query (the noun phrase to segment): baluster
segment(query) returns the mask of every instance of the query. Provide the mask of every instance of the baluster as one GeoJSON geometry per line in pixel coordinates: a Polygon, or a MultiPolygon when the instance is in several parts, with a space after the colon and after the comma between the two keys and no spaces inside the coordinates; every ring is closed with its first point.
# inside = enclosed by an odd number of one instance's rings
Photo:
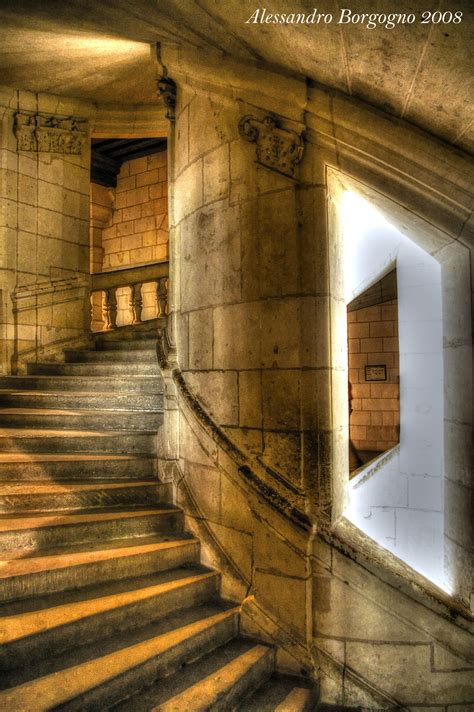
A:
{"type": "Polygon", "coordinates": [[[160,278],[157,282],[157,290],[156,294],[157,302],[157,316],[162,317],[166,316],[167,312],[168,301],[167,282],[167,278],[160,278]]]}
{"type": "Polygon", "coordinates": [[[95,319],[94,320],[95,315],[94,310],[94,298],[96,293],[91,291],[90,294],[89,308],[90,314],[90,331],[94,331],[93,327],[95,319]]]}
{"type": "Polygon", "coordinates": [[[130,299],[129,304],[131,316],[132,319],[131,324],[136,324],[141,322],[141,318],[143,302],[141,289],[142,287],[142,283],[139,283],[131,285],[130,299]]]}
{"type": "Polygon", "coordinates": [[[105,330],[111,330],[116,328],[117,312],[117,303],[116,286],[105,290],[104,307],[104,326],[105,330]]]}

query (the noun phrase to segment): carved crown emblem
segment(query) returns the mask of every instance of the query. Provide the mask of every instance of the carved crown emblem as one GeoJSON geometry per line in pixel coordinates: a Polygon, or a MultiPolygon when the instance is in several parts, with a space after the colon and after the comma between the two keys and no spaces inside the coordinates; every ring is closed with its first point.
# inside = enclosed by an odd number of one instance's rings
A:
{"type": "Polygon", "coordinates": [[[303,142],[301,137],[294,131],[282,128],[274,115],[269,114],[262,121],[252,116],[244,116],[239,123],[239,132],[245,140],[256,143],[257,161],[266,167],[290,177],[295,177],[295,170],[303,155],[303,142]]]}

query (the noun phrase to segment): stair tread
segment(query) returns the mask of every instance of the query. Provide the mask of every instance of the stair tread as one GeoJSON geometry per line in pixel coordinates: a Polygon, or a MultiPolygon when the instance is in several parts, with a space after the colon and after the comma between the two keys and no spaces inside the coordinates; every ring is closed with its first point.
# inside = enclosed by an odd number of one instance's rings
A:
{"type": "MultiPolygon", "coordinates": [[[[38,390],[7,388],[0,388],[0,398],[5,395],[32,396],[45,396],[62,397],[70,395],[74,397],[99,395],[96,390],[75,390],[72,392],[68,390],[38,390]]],[[[105,399],[108,397],[116,397],[117,391],[105,391],[101,390],[100,395],[105,399]]],[[[137,391],[121,391],[119,396],[137,396],[137,391]]],[[[63,376],[56,377],[48,376],[25,376],[28,378],[71,378],[63,376]]],[[[162,391],[154,391],[150,394],[155,394],[162,395],[162,391]]],[[[75,379],[84,379],[84,376],[74,376],[75,379]]],[[[15,376],[15,378],[23,378],[23,376],[15,376]]],[[[99,378],[103,380],[104,376],[99,378]]]]}
{"type": "Polygon", "coordinates": [[[27,481],[21,483],[17,482],[13,484],[0,482],[0,496],[43,494],[70,493],[94,491],[99,489],[104,490],[108,490],[155,486],[159,487],[164,484],[156,480],[124,480],[113,482],[109,480],[103,482],[98,480],[83,482],[75,480],[70,482],[64,481],[60,483],[48,482],[39,483],[27,481]]]}
{"type": "Polygon", "coordinates": [[[181,533],[179,536],[151,536],[136,538],[126,538],[119,540],[107,540],[94,545],[89,542],[73,546],[52,548],[30,553],[26,557],[24,551],[1,552],[0,564],[0,579],[7,579],[14,576],[20,576],[52,570],[71,567],[94,562],[103,561],[186,546],[197,544],[199,540],[181,533]]]}
{"type": "Polygon", "coordinates": [[[59,514],[53,514],[49,511],[45,513],[39,511],[27,516],[20,514],[16,515],[11,513],[5,514],[0,513],[0,534],[9,531],[15,531],[27,529],[38,529],[42,527],[46,527],[85,523],[91,523],[147,516],[156,516],[181,512],[180,508],[164,504],[157,508],[149,508],[137,507],[132,510],[128,508],[123,511],[119,508],[103,508],[99,511],[95,509],[79,513],[74,510],[70,512],[63,511],[59,514]]]}
{"type": "MultiPolygon", "coordinates": [[[[14,408],[1,408],[0,414],[15,415],[57,415],[68,418],[67,417],[87,415],[92,415],[97,417],[109,415],[117,413],[116,409],[95,409],[85,408],[81,409],[73,408],[62,409],[42,408],[20,407],[14,408]]],[[[138,411],[139,415],[151,413],[162,414],[164,409],[149,409],[145,408],[138,411]]],[[[137,410],[128,409],[121,409],[119,414],[124,414],[137,415],[137,410]]]]}
{"type": "Polygon", "coordinates": [[[211,629],[220,623],[236,616],[239,610],[236,606],[227,607],[216,604],[188,610],[188,617],[181,612],[150,626],[120,635],[97,644],[78,648],[70,654],[61,655],[61,658],[43,661],[38,665],[33,665],[25,671],[30,679],[15,687],[10,687],[0,692],[0,708],[7,709],[11,712],[23,712],[31,706],[31,701],[34,700],[35,712],[46,711],[65,703],[124,674],[129,670],[147,662],[186,642],[191,638],[211,629]]]}
{"type": "MultiPolygon", "coordinates": [[[[137,342],[143,345],[143,340],[150,347],[146,348],[137,348],[133,350],[138,353],[141,351],[145,353],[154,352],[156,349],[156,343],[151,339],[149,340],[137,339],[137,342]]],[[[93,348],[79,348],[75,349],[73,348],[65,349],[63,353],[95,353],[97,349],[93,348]]]]}
{"type": "Polygon", "coordinates": [[[129,432],[132,436],[150,435],[155,434],[156,430],[131,431],[123,430],[109,430],[105,431],[101,430],[88,430],[50,429],[46,428],[42,429],[16,428],[0,428],[0,438],[38,438],[61,437],[80,437],[85,438],[90,437],[105,438],[113,436],[122,437],[129,432]]]}
{"type": "Polygon", "coordinates": [[[148,712],[155,709],[161,712],[181,712],[186,709],[195,712],[202,712],[213,708],[212,703],[216,701],[257,663],[263,658],[272,654],[272,648],[239,637],[229,642],[197,661],[186,666],[170,678],[159,681],[142,692],[123,701],[113,708],[115,712],[148,712]]]}
{"type": "Polygon", "coordinates": [[[0,645],[10,643],[78,621],[82,619],[152,598],[164,593],[175,592],[184,587],[219,576],[214,571],[195,569],[178,569],[145,577],[128,580],[128,586],[119,587],[108,584],[81,591],[81,597],[75,596],[64,602],[65,595],[45,597],[47,605],[37,605],[31,610],[31,601],[21,602],[23,606],[8,604],[0,607],[0,645]],[[15,613],[15,607],[21,609],[15,613]]]}
{"type": "MultiPolygon", "coordinates": [[[[42,381],[50,381],[52,378],[57,379],[63,379],[68,382],[71,380],[84,380],[82,379],[92,380],[96,379],[101,382],[105,378],[111,380],[115,380],[118,376],[115,374],[108,376],[89,374],[86,376],[83,374],[62,374],[58,375],[44,374],[12,374],[10,375],[1,375],[0,379],[6,379],[16,381],[33,378],[42,381]]],[[[135,380],[145,379],[162,380],[159,371],[155,374],[130,374],[129,378],[135,380]]],[[[56,363],[48,362],[48,365],[68,365],[63,363],[56,363]]]]}
{"type": "Polygon", "coordinates": [[[0,452],[0,463],[5,462],[29,462],[36,461],[40,462],[59,461],[69,462],[102,461],[116,460],[123,461],[135,461],[145,459],[156,459],[155,455],[147,453],[121,454],[110,453],[102,455],[98,453],[51,453],[43,452],[39,453],[5,452],[0,452]]]}
{"type": "Polygon", "coordinates": [[[155,709],[161,712],[182,712],[182,710],[191,710],[197,712],[213,709],[212,705],[256,664],[265,657],[273,654],[270,647],[242,638],[237,638],[221,646],[216,650],[185,667],[170,678],[159,681],[142,692],[123,701],[113,708],[115,712],[148,712],[155,709]]]}
{"type": "Polygon", "coordinates": [[[309,681],[289,676],[275,674],[257,690],[251,698],[241,705],[238,709],[244,712],[303,712],[314,708],[315,700],[315,688],[310,685],[309,681]]]}

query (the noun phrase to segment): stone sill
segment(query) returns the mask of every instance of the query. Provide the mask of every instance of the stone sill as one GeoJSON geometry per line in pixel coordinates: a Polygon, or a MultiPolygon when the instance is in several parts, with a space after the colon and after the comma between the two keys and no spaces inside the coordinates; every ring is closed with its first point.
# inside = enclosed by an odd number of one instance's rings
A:
{"type": "Polygon", "coordinates": [[[474,616],[464,601],[454,595],[449,595],[421,574],[410,567],[389,551],[379,545],[344,517],[329,531],[320,531],[322,538],[344,555],[360,565],[378,578],[454,624],[467,631],[471,630],[474,616]]]}

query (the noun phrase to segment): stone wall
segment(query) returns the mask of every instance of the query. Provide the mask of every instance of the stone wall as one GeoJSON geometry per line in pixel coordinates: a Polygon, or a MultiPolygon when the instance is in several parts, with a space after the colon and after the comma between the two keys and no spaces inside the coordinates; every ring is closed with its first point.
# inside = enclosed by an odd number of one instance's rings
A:
{"type": "MultiPolygon", "coordinates": [[[[304,274],[309,254],[304,252],[298,232],[299,191],[297,181],[256,162],[256,146],[244,140],[239,133],[239,123],[247,114],[263,120],[266,111],[251,104],[254,96],[243,91],[239,100],[195,90],[184,84],[177,107],[173,207],[174,270],[172,274],[176,337],[180,364],[187,382],[204,406],[235,444],[279,473],[276,487],[304,508],[305,479],[317,469],[316,452],[321,443],[311,427],[313,400],[324,382],[324,355],[316,336],[325,330],[324,306],[327,302],[324,285],[304,274]]],[[[283,80],[278,97],[284,96],[285,125],[291,130],[300,130],[301,103],[290,106],[284,92],[288,85],[295,96],[305,85],[283,80]]],[[[307,249],[314,255],[314,246],[307,249]]]]}
{"type": "Polygon", "coordinates": [[[56,355],[64,343],[84,339],[88,323],[87,295],[89,278],[89,157],[88,124],[84,124],[87,136],[80,155],[49,151],[19,150],[14,132],[15,115],[20,111],[29,115],[88,117],[92,107],[73,100],[3,88],[0,93],[1,132],[0,136],[1,186],[2,209],[0,220],[0,263],[2,294],[1,332],[3,345],[1,372],[8,373],[20,367],[24,360],[34,360],[41,355],[56,355]]]}
{"type": "Polygon", "coordinates": [[[350,416],[350,437],[357,450],[383,452],[395,446],[399,440],[400,415],[398,325],[397,300],[347,312],[349,345],[348,351],[349,379],[352,386],[352,412],[350,416]],[[383,382],[366,382],[365,365],[386,365],[387,380],[383,382]]]}
{"type": "Polygon", "coordinates": [[[122,164],[114,193],[114,210],[110,219],[102,231],[102,244],[103,254],[102,271],[124,268],[154,262],[167,261],[168,255],[167,153],[163,152],[127,161],[122,164]]]}
{"type": "MultiPolygon", "coordinates": [[[[359,704],[369,709],[469,710],[472,691],[465,598],[447,596],[347,522],[343,515],[348,490],[347,337],[341,242],[331,208],[327,166],[352,175],[395,199],[405,230],[411,230],[416,211],[431,219],[430,229],[416,224],[419,240],[439,239],[439,249],[469,249],[463,193],[466,189],[467,160],[446,149],[442,156],[456,185],[458,204],[451,203],[453,185],[432,160],[439,146],[351,100],[303,84],[250,65],[236,65],[226,59],[161,46],[162,60],[178,86],[175,129],[171,141],[171,325],[176,344],[175,378],[167,377],[167,409],[160,473],[175,480],[178,501],[185,509],[187,526],[202,537],[204,561],[221,568],[225,594],[244,602],[243,631],[278,643],[280,669],[306,669],[320,679],[323,702],[359,704]],[[298,182],[265,168],[256,160],[255,145],[242,140],[237,124],[249,114],[260,121],[269,110],[279,116],[282,124],[299,132],[305,117],[307,141],[298,182]],[[310,526],[298,527],[292,517],[303,510],[310,526]],[[407,176],[407,155],[409,151],[414,180],[407,176]]],[[[469,536],[466,529],[455,534],[465,548],[469,536]]],[[[455,560],[458,572],[466,562],[460,549],[455,560]]],[[[459,283],[450,296],[459,303],[459,283]]]]}
{"type": "Polygon", "coordinates": [[[90,189],[90,269],[92,274],[103,271],[104,255],[104,251],[102,235],[104,229],[111,223],[114,211],[115,193],[114,189],[91,182],[90,189]]]}

